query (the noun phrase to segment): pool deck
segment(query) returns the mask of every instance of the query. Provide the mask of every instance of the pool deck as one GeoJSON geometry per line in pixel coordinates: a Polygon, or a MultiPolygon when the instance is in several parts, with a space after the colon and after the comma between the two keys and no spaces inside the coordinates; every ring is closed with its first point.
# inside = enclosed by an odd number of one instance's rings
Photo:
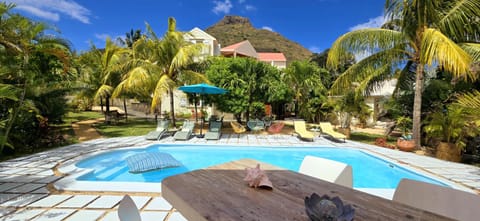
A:
{"type": "MultiPolygon", "coordinates": [[[[321,137],[315,138],[314,142],[306,142],[290,135],[251,135],[223,134],[221,139],[217,141],[207,141],[203,139],[193,138],[187,141],[173,141],[173,137],[167,137],[159,141],[148,141],[141,137],[130,137],[103,139],[97,139],[19,158],[14,159],[0,163],[0,220],[80,220],[84,221],[93,220],[118,220],[117,213],[118,204],[124,193],[102,192],[70,192],[58,191],[53,187],[53,183],[65,177],[55,169],[60,165],[69,164],[84,156],[101,151],[134,146],[140,147],[160,143],[171,144],[175,143],[198,144],[257,146],[318,146],[360,149],[387,160],[414,170],[423,172],[460,185],[480,194],[480,168],[463,164],[449,162],[425,156],[393,150],[356,142],[336,143],[321,137]]],[[[130,194],[141,211],[142,220],[147,221],[152,220],[177,221],[186,220],[180,213],[176,212],[169,203],[162,198],[160,194],[139,192],[130,194]]]]}

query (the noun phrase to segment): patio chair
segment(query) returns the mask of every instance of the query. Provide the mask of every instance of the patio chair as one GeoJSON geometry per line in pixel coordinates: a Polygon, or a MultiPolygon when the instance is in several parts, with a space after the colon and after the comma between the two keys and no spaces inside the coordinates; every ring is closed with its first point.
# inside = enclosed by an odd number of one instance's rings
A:
{"type": "Polygon", "coordinates": [[[185,120],[180,131],[177,131],[174,135],[174,140],[187,140],[191,137],[194,127],[195,127],[195,123],[193,121],[185,120]]]}
{"type": "Polygon", "coordinates": [[[233,121],[231,122],[230,123],[230,124],[234,132],[234,133],[241,134],[239,133],[243,133],[247,130],[246,129],[244,126],[237,122],[233,121]]]}
{"type": "Polygon", "coordinates": [[[307,131],[306,126],[306,124],[304,120],[294,120],[294,125],[295,133],[297,134],[300,139],[308,141],[313,141],[314,137],[314,133],[307,131]]]}
{"type": "Polygon", "coordinates": [[[283,128],[285,124],[282,122],[276,122],[278,123],[274,123],[268,128],[268,132],[271,133],[280,133],[283,128]]]}
{"type": "Polygon", "coordinates": [[[145,139],[150,140],[160,140],[162,137],[167,131],[170,122],[167,120],[159,120],[157,124],[157,126],[156,130],[149,132],[145,137],[145,139]]]}
{"type": "Polygon", "coordinates": [[[353,182],[352,167],[349,165],[340,162],[318,157],[312,156],[305,156],[302,162],[300,167],[299,172],[300,173],[320,179],[347,187],[352,188],[353,186],[353,182]]]}
{"type": "Polygon", "coordinates": [[[118,216],[120,221],[141,221],[141,217],[137,207],[132,199],[129,195],[125,195],[121,201],[120,202],[118,209],[118,216]]]}
{"type": "Polygon", "coordinates": [[[408,179],[402,179],[396,189],[392,200],[398,202],[448,217],[457,220],[468,221],[479,220],[480,215],[480,211],[479,207],[480,203],[480,196],[474,194],[459,190],[434,184],[408,179]]]}
{"type": "Polygon", "coordinates": [[[320,126],[322,133],[327,135],[333,138],[338,140],[343,139],[343,143],[344,141],[345,143],[346,135],[343,134],[338,132],[334,131],[332,125],[329,123],[331,122],[320,122],[320,126]]]}
{"type": "Polygon", "coordinates": [[[205,134],[205,139],[208,140],[216,140],[220,139],[221,134],[222,122],[218,121],[211,121],[209,125],[209,129],[205,134]]]}
{"type": "Polygon", "coordinates": [[[265,125],[263,121],[256,119],[255,120],[251,120],[247,122],[247,127],[252,131],[256,132],[262,130],[266,129],[265,128],[265,125]]]}

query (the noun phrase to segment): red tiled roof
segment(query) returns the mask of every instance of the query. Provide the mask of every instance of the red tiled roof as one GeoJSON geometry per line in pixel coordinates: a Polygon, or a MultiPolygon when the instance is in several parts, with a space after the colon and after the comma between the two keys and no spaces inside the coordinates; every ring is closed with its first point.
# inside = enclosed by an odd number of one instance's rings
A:
{"type": "Polygon", "coordinates": [[[223,48],[221,48],[221,51],[225,50],[229,51],[234,50],[238,48],[243,44],[246,43],[247,40],[231,45],[227,46],[223,48]]]}
{"type": "Polygon", "coordinates": [[[258,60],[263,61],[285,61],[287,60],[283,53],[257,53],[258,55],[258,60]]]}

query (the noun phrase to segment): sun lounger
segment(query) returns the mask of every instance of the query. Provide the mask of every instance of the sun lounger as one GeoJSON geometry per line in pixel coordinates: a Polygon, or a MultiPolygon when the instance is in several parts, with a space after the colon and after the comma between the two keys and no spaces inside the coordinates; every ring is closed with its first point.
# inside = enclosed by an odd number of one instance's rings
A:
{"type": "Polygon", "coordinates": [[[300,166],[299,173],[307,175],[330,182],[338,184],[344,186],[352,188],[353,184],[352,167],[349,165],[340,162],[318,157],[312,156],[305,156],[300,166]]]}
{"type": "Polygon", "coordinates": [[[251,120],[247,122],[247,126],[250,130],[255,132],[258,131],[263,130],[265,129],[265,125],[263,121],[256,119],[255,120],[251,120]]]}
{"type": "Polygon", "coordinates": [[[125,195],[121,201],[120,202],[118,209],[118,216],[120,221],[141,221],[141,217],[136,205],[132,199],[129,195],[125,195]]]}
{"type": "Polygon", "coordinates": [[[295,132],[299,137],[301,139],[309,141],[313,141],[314,135],[312,132],[306,130],[306,125],[304,120],[294,120],[294,126],[295,132]]]}
{"type": "Polygon", "coordinates": [[[480,203],[480,196],[470,193],[448,187],[441,186],[429,183],[406,179],[402,179],[396,189],[392,200],[395,201],[438,214],[457,220],[468,221],[479,220],[480,215],[480,211],[479,207],[480,203]]]}
{"type": "Polygon", "coordinates": [[[150,140],[160,140],[162,137],[167,131],[169,125],[169,121],[167,120],[159,120],[157,124],[157,127],[155,131],[152,131],[148,133],[145,137],[145,139],[150,140]]]}
{"type": "Polygon", "coordinates": [[[188,140],[191,136],[195,125],[196,124],[192,121],[185,120],[183,124],[181,130],[176,132],[174,136],[174,140],[188,140]]]}
{"type": "Polygon", "coordinates": [[[320,126],[322,133],[331,136],[332,138],[339,139],[343,139],[344,143],[345,142],[346,136],[344,134],[334,131],[332,125],[328,122],[320,122],[320,126]]]}
{"type": "Polygon", "coordinates": [[[209,129],[207,133],[205,133],[205,139],[210,140],[216,140],[220,139],[221,134],[222,122],[218,121],[211,121],[209,125],[209,129]]]}
{"type": "Polygon", "coordinates": [[[230,123],[232,128],[234,132],[238,134],[240,133],[244,133],[246,130],[246,128],[244,126],[237,122],[233,121],[231,122],[230,123]]]}
{"type": "Polygon", "coordinates": [[[278,123],[274,123],[268,128],[268,132],[271,133],[280,133],[283,128],[285,124],[282,122],[276,122],[278,123]]]}

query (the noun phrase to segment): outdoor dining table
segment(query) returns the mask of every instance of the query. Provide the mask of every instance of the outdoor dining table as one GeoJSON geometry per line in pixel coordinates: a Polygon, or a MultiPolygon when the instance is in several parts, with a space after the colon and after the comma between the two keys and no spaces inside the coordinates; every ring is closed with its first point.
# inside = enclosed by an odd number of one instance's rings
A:
{"type": "Polygon", "coordinates": [[[331,197],[338,196],[346,204],[352,205],[355,210],[354,220],[442,220],[451,220],[451,219],[426,211],[359,191],[271,165],[251,159],[242,159],[166,178],[162,182],[162,196],[187,219],[193,221],[234,221],[247,220],[270,221],[291,220],[308,221],[309,219],[305,211],[304,201],[305,197],[315,193],[321,196],[325,194],[331,197]],[[250,188],[244,180],[246,167],[254,167],[259,163],[273,184],[273,190],[250,188]]]}

